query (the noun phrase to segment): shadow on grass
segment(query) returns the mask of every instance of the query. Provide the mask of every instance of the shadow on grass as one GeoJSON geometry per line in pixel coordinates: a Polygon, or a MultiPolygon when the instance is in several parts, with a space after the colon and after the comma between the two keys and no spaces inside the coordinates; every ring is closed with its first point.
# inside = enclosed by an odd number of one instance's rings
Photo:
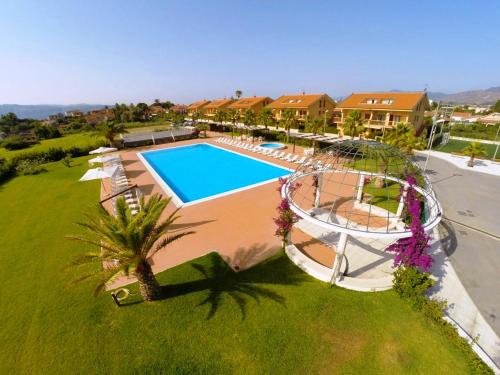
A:
{"type": "Polygon", "coordinates": [[[201,274],[203,279],[177,284],[162,286],[163,299],[169,299],[206,290],[208,294],[197,306],[211,306],[206,319],[211,319],[216,313],[227,296],[238,305],[243,321],[246,317],[249,299],[259,303],[263,299],[268,299],[285,306],[286,299],[270,287],[274,285],[298,285],[308,280],[307,275],[294,265],[284,256],[274,257],[256,266],[240,272],[233,271],[217,253],[211,253],[204,258],[208,258],[208,264],[202,264],[195,261],[190,265],[201,274]]]}

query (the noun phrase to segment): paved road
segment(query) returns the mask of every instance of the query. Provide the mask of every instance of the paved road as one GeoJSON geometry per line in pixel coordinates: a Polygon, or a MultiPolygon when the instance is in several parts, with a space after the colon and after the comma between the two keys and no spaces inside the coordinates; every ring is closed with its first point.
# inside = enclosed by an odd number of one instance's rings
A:
{"type": "MultiPolygon", "coordinates": [[[[490,324],[496,333],[500,335],[500,240],[467,228],[461,225],[444,220],[440,230],[442,238],[443,246],[453,266],[466,289],[484,317],[490,324]]],[[[458,168],[449,162],[431,156],[428,165],[428,173],[438,198],[442,205],[445,217],[478,229],[500,236],[500,177],[458,168]]],[[[417,156],[418,161],[423,167],[424,161],[422,156],[417,156]]]]}

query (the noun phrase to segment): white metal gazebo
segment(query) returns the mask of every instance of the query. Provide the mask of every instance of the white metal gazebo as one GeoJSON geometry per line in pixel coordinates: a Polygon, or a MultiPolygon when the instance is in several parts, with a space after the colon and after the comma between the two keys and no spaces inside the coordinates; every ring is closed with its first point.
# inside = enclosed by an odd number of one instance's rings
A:
{"type": "Polygon", "coordinates": [[[310,229],[311,233],[337,233],[336,242],[331,249],[336,252],[332,269],[321,268],[313,264],[314,260],[302,255],[293,245],[293,238],[289,239],[287,255],[307,272],[320,279],[337,284],[345,258],[344,253],[351,235],[353,241],[365,238],[381,240],[387,243],[413,235],[405,222],[405,203],[404,198],[410,186],[406,176],[414,176],[417,181],[412,187],[418,194],[423,203],[423,214],[422,223],[426,232],[430,231],[441,221],[441,207],[429,183],[418,166],[396,148],[377,142],[362,140],[343,140],[329,147],[316,152],[312,160],[299,166],[282,187],[281,196],[287,199],[291,209],[300,219],[301,225],[310,229]]]}

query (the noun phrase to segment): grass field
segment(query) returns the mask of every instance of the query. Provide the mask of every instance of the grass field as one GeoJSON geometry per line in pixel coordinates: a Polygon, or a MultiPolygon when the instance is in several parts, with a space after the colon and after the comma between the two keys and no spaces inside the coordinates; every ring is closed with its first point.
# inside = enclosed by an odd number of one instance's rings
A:
{"type": "Polygon", "coordinates": [[[117,308],[107,293],[94,299],[91,295],[92,283],[88,281],[73,285],[71,281],[79,275],[62,271],[75,256],[85,251],[84,246],[65,239],[65,235],[78,232],[73,222],[81,219],[83,212],[91,211],[98,195],[99,181],[81,183],[77,180],[86,170],[86,158],[78,158],[70,169],[57,162],[47,166],[48,172],[33,176],[17,177],[0,186],[1,213],[0,218],[0,317],[0,374],[148,374],[153,373],[194,374],[198,373],[295,374],[323,373],[328,374],[465,374],[469,371],[462,354],[422,315],[414,311],[392,291],[380,293],[361,293],[328,286],[309,277],[281,254],[247,271],[235,274],[227,268],[218,256],[212,254],[162,273],[158,276],[168,298],[154,303],[140,303],[135,286],[128,306],[117,308]]]}
{"type": "MultiPolygon", "coordinates": [[[[452,153],[461,153],[462,151],[470,142],[457,140],[451,140],[445,145],[440,145],[434,148],[434,150],[443,152],[452,153]]],[[[492,159],[496,149],[496,145],[492,144],[488,144],[482,143],[487,153],[486,158],[492,159]]],[[[500,158],[500,150],[497,154],[497,158],[500,158]]]]}
{"type": "Polygon", "coordinates": [[[10,159],[18,155],[26,153],[42,151],[46,151],[51,148],[60,148],[67,149],[74,146],[83,148],[89,146],[97,145],[103,138],[95,136],[91,133],[78,133],[64,136],[64,137],[43,140],[39,143],[27,148],[20,150],[14,150],[10,151],[0,147],[0,158],[10,159]]]}

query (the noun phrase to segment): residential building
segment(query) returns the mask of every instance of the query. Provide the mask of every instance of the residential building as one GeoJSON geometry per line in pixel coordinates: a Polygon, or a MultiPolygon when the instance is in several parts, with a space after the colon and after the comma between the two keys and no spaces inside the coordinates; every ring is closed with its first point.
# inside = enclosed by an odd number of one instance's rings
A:
{"type": "Polygon", "coordinates": [[[283,114],[286,110],[293,110],[299,121],[304,121],[308,118],[326,120],[328,123],[333,115],[336,104],[332,98],[326,94],[304,94],[292,95],[285,95],[280,97],[266,107],[272,110],[275,118],[278,122],[282,118],[283,114]]]}
{"type": "Polygon", "coordinates": [[[417,131],[421,128],[424,123],[425,111],[430,109],[429,101],[426,92],[369,92],[365,93],[354,93],[342,101],[337,107],[335,121],[341,130],[350,111],[359,110],[362,114],[363,126],[368,129],[377,131],[392,127],[401,122],[408,123],[414,126],[417,131]]]}
{"type": "Polygon", "coordinates": [[[66,111],[65,114],[66,117],[77,118],[82,117],[83,115],[83,113],[79,110],[69,110],[71,111],[66,111]]]}
{"type": "Polygon", "coordinates": [[[209,117],[215,116],[216,112],[220,110],[228,110],[230,105],[236,101],[233,99],[229,99],[223,98],[225,99],[219,99],[211,101],[210,103],[203,107],[202,111],[205,116],[211,116],[209,117]]]}
{"type": "Polygon", "coordinates": [[[265,107],[274,101],[269,97],[259,97],[253,96],[255,97],[242,98],[234,102],[228,106],[228,109],[235,109],[239,111],[239,113],[243,115],[247,110],[251,109],[257,114],[265,107]]]}
{"type": "Polygon", "coordinates": [[[178,113],[183,114],[187,113],[188,109],[188,106],[181,104],[177,104],[173,106],[172,106],[169,111],[178,113]]]}
{"type": "Polygon", "coordinates": [[[496,112],[494,112],[487,115],[479,117],[477,121],[480,123],[487,125],[493,125],[500,124],[500,113],[496,112]]]}
{"type": "Polygon", "coordinates": [[[194,113],[198,111],[201,112],[203,112],[204,107],[210,103],[210,101],[208,100],[201,100],[190,104],[187,108],[187,112],[190,117],[194,113]]]}

